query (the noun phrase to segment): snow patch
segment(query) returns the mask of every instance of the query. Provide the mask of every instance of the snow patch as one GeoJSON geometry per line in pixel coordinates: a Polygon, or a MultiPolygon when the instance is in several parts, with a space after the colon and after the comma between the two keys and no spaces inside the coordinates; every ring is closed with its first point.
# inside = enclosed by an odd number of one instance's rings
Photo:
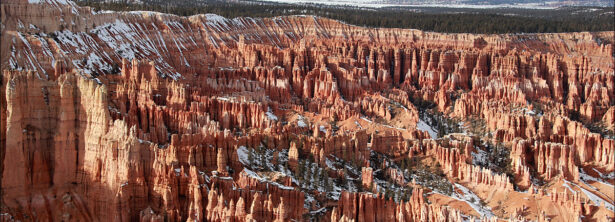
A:
{"type": "Polygon", "coordinates": [[[278,119],[279,118],[275,115],[273,113],[270,107],[268,107],[268,112],[267,110],[266,114],[268,118],[269,119],[273,121],[277,121],[278,119]]]}
{"type": "Polygon", "coordinates": [[[237,149],[236,153],[237,151],[238,160],[245,166],[249,165],[250,164],[248,156],[249,156],[248,152],[252,152],[245,147],[246,146],[241,146],[237,149]]]}
{"type": "Polygon", "coordinates": [[[303,116],[299,115],[298,118],[298,119],[297,123],[298,127],[305,127],[309,126],[303,121],[305,120],[303,116]]]}
{"type": "Polygon", "coordinates": [[[325,127],[326,126],[320,125],[319,130],[324,133],[325,133],[326,135],[327,131],[325,127]]]}
{"type": "Polygon", "coordinates": [[[475,165],[487,165],[488,163],[488,156],[487,152],[479,148],[476,149],[476,152],[472,152],[471,154],[473,158],[472,159],[472,163],[475,165]]]}
{"type": "Polygon", "coordinates": [[[359,129],[363,129],[361,125],[358,121],[355,121],[355,123],[359,129]]]}
{"type": "Polygon", "coordinates": [[[422,120],[419,120],[418,124],[417,122],[417,129],[424,131],[427,131],[432,138],[434,139],[438,138],[437,135],[437,133],[433,130],[432,126],[431,126],[422,120]]]}
{"type": "Polygon", "coordinates": [[[300,127],[307,127],[307,124],[302,120],[298,120],[297,125],[300,127]]]}
{"type": "Polygon", "coordinates": [[[366,121],[370,123],[371,123],[373,122],[365,117],[361,117],[361,119],[366,121]]]}
{"type": "MultiPolygon", "coordinates": [[[[601,179],[597,178],[591,176],[586,173],[581,169],[579,174],[581,179],[584,181],[595,181],[601,183],[606,186],[610,187],[611,189],[615,189],[614,185],[610,184],[607,182],[601,179]]],[[[604,175],[595,169],[592,169],[596,172],[602,177],[604,177],[604,175]]]]}
{"type": "MultiPolygon", "coordinates": [[[[608,209],[612,211],[615,211],[615,207],[611,202],[607,201],[587,190],[578,185],[574,184],[576,186],[593,202],[594,202],[595,205],[600,206],[601,203],[604,202],[604,206],[608,209]]],[[[589,187],[591,187],[590,186],[584,183],[586,185],[589,187]]]]}
{"type": "Polygon", "coordinates": [[[258,180],[261,182],[263,182],[274,185],[282,189],[287,190],[294,190],[294,188],[292,187],[282,185],[276,182],[270,181],[260,176],[256,173],[244,167],[243,172],[247,174],[246,175],[250,177],[258,180]]]}
{"type": "Polygon", "coordinates": [[[569,185],[570,182],[566,180],[564,180],[564,182],[563,186],[565,187],[570,191],[575,194],[576,194],[576,190],[575,192],[569,185]]]}
{"type": "Polygon", "coordinates": [[[494,215],[490,210],[485,207],[480,205],[480,198],[467,188],[459,184],[455,183],[455,187],[462,192],[461,196],[456,192],[454,192],[452,198],[456,199],[457,200],[465,202],[472,207],[475,211],[481,215],[481,217],[485,217],[489,218],[494,217],[494,215]]]}
{"type": "Polygon", "coordinates": [[[50,4],[57,3],[65,5],[68,5],[69,3],[69,1],[67,0],[28,0],[28,3],[31,4],[39,4],[48,3],[50,4]]]}

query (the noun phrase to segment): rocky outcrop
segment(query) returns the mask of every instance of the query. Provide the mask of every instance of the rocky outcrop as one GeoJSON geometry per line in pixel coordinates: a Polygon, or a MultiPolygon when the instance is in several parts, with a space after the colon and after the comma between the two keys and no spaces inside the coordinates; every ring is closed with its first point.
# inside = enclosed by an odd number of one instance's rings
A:
{"type": "Polygon", "coordinates": [[[606,128],[612,131],[615,131],[615,107],[611,106],[613,107],[610,107],[603,117],[602,120],[605,124],[606,128]]]}
{"type": "Polygon", "coordinates": [[[409,201],[402,203],[396,203],[392,200],[388,200],[382,197],[367,193],[342,193],[337,207],[333,209],[331,216],[331,221],[431,221],[438,220],[459,221],[463,220],[460,213],[456,210],[445,207],[434,205],[430,205],[426,203],[423,197],[423,190],[418,189],[414,191],[409,201]]]}
{"type": "MultiPolygon", "coordinates": [[[[513,164],[513,168],[518,169],[522,169],[527,166],[528,163],[533,163],[533,169],[544,178],[549,180],[558,175],[563,177],[571,181],[579,181],[579,170],[575,161],[576,156],[574,146],[566,145],[562,144],[546,143],[542,141],[535,141],[532,145],[530,141],[521,140],[517,140],[513,146],[513,151],[511,155],[514,159],[513,164]],[[527,156],[533,154],[533,157],[527,156]]],[[[519,172],[520,174],[525,175],[525,172],[519,172]]]]}
{"type": "Polygon", "coordinates": [[[368,191],[372,192],[371,189],[373,189],[373,169],[370,167],[363,167],[361,173],[361,181],[363,188],[367,189],[368,191]]]}

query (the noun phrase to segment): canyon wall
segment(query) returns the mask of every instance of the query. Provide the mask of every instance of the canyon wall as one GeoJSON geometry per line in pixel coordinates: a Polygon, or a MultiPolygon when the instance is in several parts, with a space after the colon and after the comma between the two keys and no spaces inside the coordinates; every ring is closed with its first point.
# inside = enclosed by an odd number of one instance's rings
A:
{"type": "Polygon", "coordinates": [[[615,169],[615,144],[613,135],[615,86],[613,32],[488,35],[432,33],[418,30],[363,28],[315,16],[228,19],[212,14],[184,17],[154,12],[120,12],[98,11],[61,0],[30,1],[10,0],[1,2],[1,85],[0,182],[2,190],[1,221],[262,221],[317,220],[330,221],[430,221],[503,220],[608,221],[614,218],[613,176],[615,169]]]}

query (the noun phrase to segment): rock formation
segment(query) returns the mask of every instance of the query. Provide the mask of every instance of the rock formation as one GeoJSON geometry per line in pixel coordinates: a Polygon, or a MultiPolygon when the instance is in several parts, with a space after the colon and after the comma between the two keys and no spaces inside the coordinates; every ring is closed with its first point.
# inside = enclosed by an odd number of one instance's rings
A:
{"type": "Polygon", "coordinates": [[[615,168],[615,145],[613,131],[615,112],[614,32],[495,35],[433,33],[414,30],[363,28],[315,16],[290,16],[270,18],[225,18],[211,14],[184,17],[154,12],[98,12],[69,1],[52,0],[40,1],[8,0],[2,2],[0,55],[1,81],[0,182],[2,190],[0,214],[1,221],[279,221],[299,220],[364,221],[429,221],[504,220],[607,221],[615,218],[613,179],[615,168]]]}

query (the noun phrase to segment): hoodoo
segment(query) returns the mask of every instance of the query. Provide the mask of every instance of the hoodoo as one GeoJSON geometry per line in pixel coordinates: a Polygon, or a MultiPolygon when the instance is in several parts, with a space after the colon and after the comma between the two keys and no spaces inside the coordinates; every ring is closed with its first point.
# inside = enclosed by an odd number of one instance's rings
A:
{"type": "Polygon", "coordinates": [[[614,31],[536,34],[447,34],[408,29],[364,28],[317,16],[287,16],[268,18],[239,17],[231,19],[212,14],[185,17],[155,12],[123,12],[99,11],[64,0],[3,0],[1,6],[1,119],[0,147],[1,221],[446,221],[491,220],[609,221],[614,219],[615,145],[614,138],[615,112],[614,31]]]}

